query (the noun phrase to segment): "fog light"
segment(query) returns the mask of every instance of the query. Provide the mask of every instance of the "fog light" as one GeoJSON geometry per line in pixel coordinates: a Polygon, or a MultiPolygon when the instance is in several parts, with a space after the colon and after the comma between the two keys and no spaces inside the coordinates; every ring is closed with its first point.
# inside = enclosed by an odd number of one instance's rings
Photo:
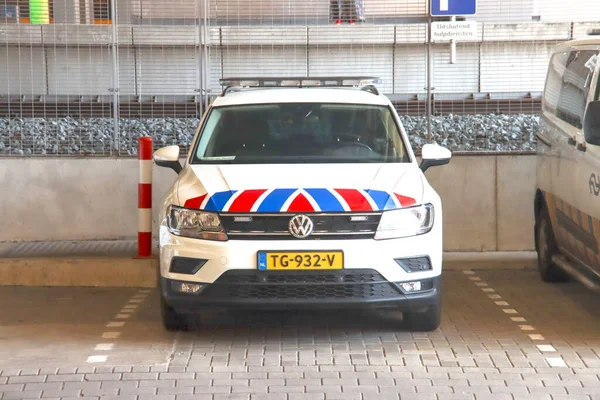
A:
{"type": "Polygon", "coordinates": [[[204,285],[200,284],[181,282],[171,282],[171,289],[174,291],[181,292],[179,293],[195,294],[199,292],[202,288],[203,286],[204,285]]]}
{"type": "Polygon", "coordinates": [[[421,291],[422,289],[422,285],[420,281],[415,281],[411,282],[406,282],[398,283],[405,292],[410,292],[421,291]]]}

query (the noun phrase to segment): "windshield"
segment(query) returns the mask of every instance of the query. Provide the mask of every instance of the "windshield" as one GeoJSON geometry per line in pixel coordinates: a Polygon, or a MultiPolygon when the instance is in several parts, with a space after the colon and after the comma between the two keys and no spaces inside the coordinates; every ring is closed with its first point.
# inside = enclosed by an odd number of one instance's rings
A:
{"type": "Polygon", "coordinates": [[[391,111],[388,107],[381,106],[346,104],[294,103],[290,104],[269,104],[214,107],[208,117],[196,148],[192,163],[239,163],[237,164],[310,162],[319,163],[375,163],[406,162],[410,161],[391,111]]]}

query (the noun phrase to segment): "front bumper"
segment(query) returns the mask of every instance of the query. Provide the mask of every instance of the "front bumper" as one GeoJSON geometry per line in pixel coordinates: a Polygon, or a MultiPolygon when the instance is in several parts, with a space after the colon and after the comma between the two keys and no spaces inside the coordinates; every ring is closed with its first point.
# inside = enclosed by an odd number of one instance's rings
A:
{"type": "Polygon", "coordinates": [[[171,284],[179,281],[161,278],[161,293],[166,302],[177,311],[183,313],[190,313],[220,309],[237,308],[267,309],[312,308],[343,308],[363,306],[370,307],[393,307],[401,311],[423,311],[430,306],[439,304],[441,293],[441,280],[438,276],[422,280],[425,290],[414,293],[405,293],[398,284],[390,282],[373,269],[358,269],[354,270],[295,272],[268,272],[241,270],[232,270],[224,274],[212,284],[203,284],[201,290],[194,294],[186,294],[174,291],[171,284]]]}
{"type": "Polygon", "coordinates": [[[231,240],[224,242],[201,240],[175,236],[170,233],[165,226],[160,226],[160,273],[162,278],[199,283],[213,283],[229,270],[248,270],[253,271],[257,269],[257,252],[262,250],[279,251],[344,251],[344,271],[368,268],[373,269],[390,282],[404,282],[432,278],[442,273],[442,232],[440,224],[436,224],[431,232],[423,235],[404,238],[377,241],[372,239],[333,240],[231,240]],[[191,275],[172,272],[171,265],[174,257],[178,257],[208,260],[197,272],[191,275]],[[395,259],[413,258],[428,256],[431,262],[431,270],[409,273],[399,266],[395,259]]]}

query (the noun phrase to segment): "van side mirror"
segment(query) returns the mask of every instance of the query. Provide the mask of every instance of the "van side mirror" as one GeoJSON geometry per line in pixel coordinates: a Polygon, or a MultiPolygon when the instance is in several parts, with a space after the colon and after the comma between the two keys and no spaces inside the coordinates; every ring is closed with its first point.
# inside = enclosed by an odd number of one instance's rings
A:
{"type": "Polygon", "coordinates": [[[584,137],[587,143],[593,145],[600,146],[600,101],[593,101],[588,104],[584,118],[584,137]]]}
{"type": "Polygon", "coordinates": [[[180,150],[179,146],[175,145],[161,148],[154,152],[153,157],[155,164],[159,166],[173,169],[178,175],[181,172],[183,168],[179,160],[180,150]]]}
{"type": "Polygon", "coordinates": [[[440,146],[436,144],[425,144],[422,149],[422,160],[419,166],[424,173],[429,167],[436,166],[444,165],[449,163],[451,158],[451,151],[444,147],[440,146]]]}

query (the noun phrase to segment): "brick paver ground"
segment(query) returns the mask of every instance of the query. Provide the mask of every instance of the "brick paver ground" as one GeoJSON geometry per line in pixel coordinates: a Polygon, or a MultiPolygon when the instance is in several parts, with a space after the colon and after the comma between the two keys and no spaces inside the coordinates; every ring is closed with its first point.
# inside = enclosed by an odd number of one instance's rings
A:
{"type": "Polygon", "coordinates": [[[16,311],[21,307],[26,311],[0,316],[0,400],[34,398],[89,399],[239,399],[250,400],[343,399],[520,400],[584,400],[600,399],[600,296],[575,283],[552,285],[541,283],[534,270],[502,270],[498,271],[447,271],[444,276],[444,308],[442,328],[432,333],[405,332],[395,312],[376,313],[367,311],[323,312],[229,313],[209,316],[207,327],[191,332],[173,334],[162,331],[157,310],[157,290],[144,295],[132,289],[108,290],[6,288],[0,289],[0,300],[16,311]],[[127,310],[126,299],[140,306],[126,318],[116,318],[127,310]],[[88,356],[107,355],[106,362],[87,362],[88,356]],[[76,299],[66,306],[56,301],[59,296],[76,299]],[[97,350],[95,345],[111,343],[110,350],[97,350]],[[116,337],[104,338],[105,332],[117,332],[116,337]],[[49,318],[59,307],[61,317],[49,318]],[[62,325],[66,333],[58,334],[62,325]],[[19,357],[24,352],[32,356],[19,357]]]}

